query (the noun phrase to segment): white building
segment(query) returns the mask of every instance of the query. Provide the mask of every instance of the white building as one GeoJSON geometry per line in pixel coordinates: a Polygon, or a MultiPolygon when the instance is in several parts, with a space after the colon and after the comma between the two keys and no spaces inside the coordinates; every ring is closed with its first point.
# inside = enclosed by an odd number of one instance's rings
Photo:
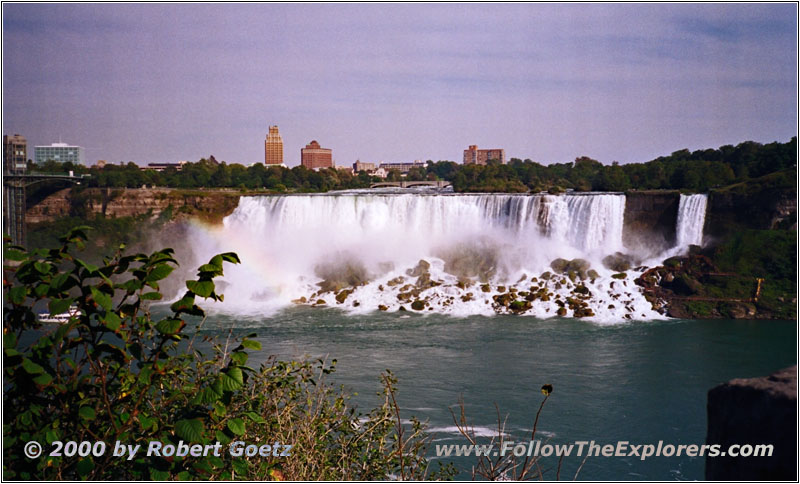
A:
{"type": "Polygon", "coordinates": [[[54,161],[62,163],[69,162],[76,164],[84,164],[84,148],[79,146],[74,146],[59,142],[60,143],[54,143],[48,146],[35,146],[35,163],[40,164],[50,161],[54,161]]]}

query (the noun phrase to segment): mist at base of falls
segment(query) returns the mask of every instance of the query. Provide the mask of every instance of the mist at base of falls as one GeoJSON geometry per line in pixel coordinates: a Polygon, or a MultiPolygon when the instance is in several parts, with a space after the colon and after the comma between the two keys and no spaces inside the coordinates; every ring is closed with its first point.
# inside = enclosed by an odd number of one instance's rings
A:
{"type": "MultiPolygon", "coordinates": [[[[607,193],[552,195],[380,193],[371,192],[306,195],[241,197],[239,206],[216,228],[190,227],[194,267],[220,252],[237,252],[243,264],[226,266],[222,283],[226,301],[212,305],[211,310],[248,317],[264,316],[294,303],[334,306],[357,313],[406,309],[425,313],[432,312],[463,316],[507,312],[495,296],[510,293],[530,302],[518,313],[543,318],[556,316],[560,307],[563,315],[571,316],[576,295],[593,310],[590,319],[600,322],[664,318],[646,301],[633,281],[642,271],[628,270],[625,279],[615,279],[601,261],[608,255],[623,251],[639,263],[658,255],[644,252],[632,253],[622,245],[625,195],[607,193]],[[551,261],[584,259],[595,273],[583,279],[558,274],[542,279],[542,273],[553,272],[551,261]],[[524,296],[538,292],[540,297],[524,296]]],[[[683,219],[697,224],[697,204],[693,203],[695,216],[683,219]]]]}

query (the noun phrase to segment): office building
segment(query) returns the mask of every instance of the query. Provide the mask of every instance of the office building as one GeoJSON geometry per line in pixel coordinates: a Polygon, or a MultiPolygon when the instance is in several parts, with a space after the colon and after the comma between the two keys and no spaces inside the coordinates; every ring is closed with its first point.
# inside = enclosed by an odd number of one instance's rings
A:
{"type": "Polygon", "coordinates": [[[365,171],[369,173],[375,171],[377,167],[375,163],[360,162],[358,159],[353,165],[353,170],[356,174],[361,171],[365,171]]]}
{"type": "Polygon", "coordinates": [[[307,168],[315,170],[323,168],[333,167],[332,154],[332,149],[322,148],[316,140],[312,140],[305,148],[301,149],[301,164],[307,168]]]}
{"type": "Polygon", "coordinates": [[[146,167],[140,167],[140,171],[152,170],[158,172],[162,172],[168,169],[174,169],[179,172],[184,166],[189,161],[180,161],[176,163],[148,163],[146,167]]]}
{"type": "Polygon", "coordinates": [[[27,167],[27,143],[25,137],[15,133],[13,136],[3,135],[3,169],[4,173],[14,173],[25,172],[27,167]]]}
{"type": "Polygon", "coordinates": [[[506,164],[504,150],[502,149],[478,149],[477,145],[470,145],[468,149],[464,150],[463,161],[465,165],[469,164],[486,165],[489,160],[496,160],[503,164],[506,164]]]}
{"type": "Polygon", "coordinates": [[[74,146],[59,142],[60,143],[54,143],[48,146],[35,146],[35,163],[42,164],[48,161],[55,161],[61,163],[70,162],[74,164],[84,164],[84,148],[78,146],[74,146]]]}
{"type": "Polygon", "coordinates": [[[389,163],[381,163],[379,167],[384,169],[387,173],[393,170],[399,171],[402,175],[406,175],[412,168],[417,168],[426,169],[427,163],[421,161],[421,160],[417,160],[413,162],[389,163]]]}
{"type": "Polygon", "coordinates": [[[283,142],[278,130],[278,125],[274,126],[269,126],[269,131],[266,137],[265,144],[265,165],[281,165],[284,163],[283,158],[283,142]]]}

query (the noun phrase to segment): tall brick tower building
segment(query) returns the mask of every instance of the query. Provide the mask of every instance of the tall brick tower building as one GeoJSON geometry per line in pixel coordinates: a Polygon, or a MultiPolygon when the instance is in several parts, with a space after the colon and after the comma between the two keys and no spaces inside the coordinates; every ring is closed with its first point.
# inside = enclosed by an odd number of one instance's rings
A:
{"type": "Polygon", "coordinates": [[[265,142],[265,165],[279,165],[283,164],[283,142],[278,130],[278,125],[274,126],[269,126],[269,130],[265,142]]]}

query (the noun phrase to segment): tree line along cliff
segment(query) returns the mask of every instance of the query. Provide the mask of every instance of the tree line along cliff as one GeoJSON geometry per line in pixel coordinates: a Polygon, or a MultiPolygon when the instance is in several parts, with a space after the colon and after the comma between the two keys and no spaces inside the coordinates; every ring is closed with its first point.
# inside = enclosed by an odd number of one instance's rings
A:
{"type": "MultiPolygon", "coordinates": [[[[464,165],[449,161],[429,161],[424,168],[413,168],[405,177],[409,180],[445,180],[451,182],[456,192],[519,192],[558,191],[569,189],[580,191],[615,191],[661,189],[687,190],[701,192],[782,171],[796,166],[796,136],[787,142],[763,144],[751,141],[691,152],[685,149],[642,163],[621,164],[616,162],[606,165],[585,156],[578,157],[573,162],[544,164],[528,159],[512,158],[507,165],[490,160],[487,165],[464,165]]],[[[290,169],[278,166],[268,167],[260,163],[249,166],[233,163],[219,162],[212,156],[193,163],[185,163],[180,172],[171,167],[163,171],[143,170],[134,163],[88,167],[66,163],[48,162],[40,166],[32,165],[29,169],[47,172],[72,172],[92,175],[86,186],[101,188],[137,188],[144,185],[185,189],[200,188],[234,188],[242,190],[267,190],[271,192],[322,192],[331,190],[368,188],[370,184],[382,180],[363,171],[354,174],[346,170],[328,169],[313,171],[299,165],[290,169]]],[[[393,171],[388,174],[389,181],[401,178],[401,173],[393,171]]],[[[42,186],[30,195],[36,197],[36,191],[51,190],[42,186]]]]}

